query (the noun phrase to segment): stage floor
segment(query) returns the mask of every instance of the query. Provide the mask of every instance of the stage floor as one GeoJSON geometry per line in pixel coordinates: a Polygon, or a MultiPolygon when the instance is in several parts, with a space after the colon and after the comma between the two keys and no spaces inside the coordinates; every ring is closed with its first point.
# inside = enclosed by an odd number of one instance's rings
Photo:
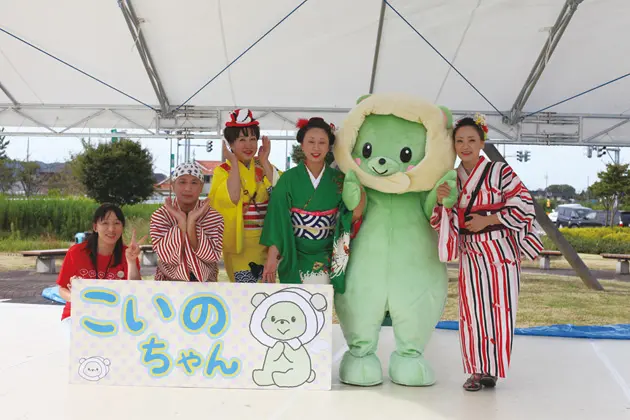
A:
{"type": "MultiPolygon", "coordinates": [[[[341,385],[336,378],[339,361],[346,347],[338,325],[334,330],[334,361],[333,389],[329,391],[284,391],[111,387],[69,385],[67,367],[67,337],[59,322],[61,306],[0,303],[0,420],[105,419],[129,420],[188,419],[290,419],[294,420],[373,419],[510,419],[572,419],[630,419],[630,341],[570,339],[516,336],[512,367],[508,378],[495,389],[471,393],[464,391],[461,386],[466,377],[461,368],[458,337],[455,331],[436,330],[425,356],[432,361],[439,383],[427,388],[411,388],[398,386],[386,380],[383,386],[360,388],[341,385]]],[[[383,327],[379,351],[385,372],[394,341],[391,328],[383,327]]]]}

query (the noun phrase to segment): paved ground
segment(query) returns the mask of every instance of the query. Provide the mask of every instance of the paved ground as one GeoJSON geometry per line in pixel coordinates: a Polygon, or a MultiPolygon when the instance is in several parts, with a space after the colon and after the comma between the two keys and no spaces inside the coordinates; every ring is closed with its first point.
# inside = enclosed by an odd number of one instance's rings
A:
{"type": "MultiPolygon", "coordinates": [[[[56,285],[57,274],[42,274],[31,271],[9,271],[5,272],[0,272],[0,300],[9,298],[9,302],[18,303],[45,304],[60,305],[58,304],[42,297],[42,292],[45,288],[56,285]]],[[[142,268],[141,275],[146,276],[151,275],[155,272],[155,268],[142,268]]]]}

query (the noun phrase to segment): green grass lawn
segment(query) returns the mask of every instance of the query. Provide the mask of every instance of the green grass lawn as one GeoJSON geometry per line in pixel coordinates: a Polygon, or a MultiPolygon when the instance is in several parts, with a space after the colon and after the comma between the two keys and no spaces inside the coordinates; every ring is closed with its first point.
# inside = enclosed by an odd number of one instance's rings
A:
{"type": "MultiPolygon", "coordinates": [[[[553,275],[523,273],[517,318],[517,326],[522,327],[557,324],[600,325],[622,323],[630,323],[630,282],[599,280],[606,291],[598,292],[586,288],[579,278],[553,275]]],[[[68,248],[73,242],[60,241],[49,238],[31,239],[33,240],[4,238],[0,238],[0,271],[23,270],[32,270],[35,265],[35,259],[20,256],[19,251],[30,249],[43,249],[68,248]]],[[[450,269],[449,274],[450,279],[448,299],[443,318],[445,320],[457,320],[457,271],[450,269]]],[[[594,270],[615,270],[615,261],[605,260],[597,255],[581,255],[587,266],[594,270]]],[[[125,233],[126,237],[131,235],[132,229],[137,229],[139,238],[148,232],[148,224],[142,220],[130,220],[125,233]]],[[[568,263],[562,258],[552,260],[552,268],[569,268],[568,263]]],[[[228,281],[226,273],[222,270],[219,275],[219,281],[228,281]]],[[[537,262],[524,262],[523,267],[537,267],[537,262]]]]}
{"type": "MultiPolygon", "coordinates": [[[[630,323],[630,282],[624,282],[608,280],[599,280],[605,290],[600,292],[588,289],[579,278],[560,276],[523,273],[516,320],[518,327],[527,327],[556,324],[601,325],[622,323],[626,324],[630,323]]],[[[457,307],[458,298],[457,285],[457,274],[455,270],[449,270],[450,281],[447,305],[443,316],[444,320],[458,320],[457,307]]]]}
{"type": "MultiPolygon", "coordinates": [[[[608,281],[600,281],[606,290],[602,292],[594,291],[585,287],[579,278],[574,277],[533,275],[524,273],[522,277],[521,290],[517,315],[517,327],[528,327],[557,324],[602,325],[622,323],[630,323],[630,310],[628,305],[630,301],[630,282],[608,281]]],[[[457,272],[449,269],[449,288],[447,304],[443,315],[442,320],[458,320],[458,311],[457,272]]],[[[219,276],[219,281],[224,282],[228,281],[225,271],[221,270],[219,276]]],[[[153,276],[146,276],[144,280],[151,280],[153,276]]],[[[338,321],[333,314],[335,323],[338,321]]]]}

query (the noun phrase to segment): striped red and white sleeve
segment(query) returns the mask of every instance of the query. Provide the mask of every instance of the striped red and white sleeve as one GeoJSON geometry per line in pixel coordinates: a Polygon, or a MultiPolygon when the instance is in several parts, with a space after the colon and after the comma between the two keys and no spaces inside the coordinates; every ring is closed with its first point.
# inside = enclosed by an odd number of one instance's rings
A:
{"type": "Polygon", "coordinates": [[[430,223],[433,229],[437,231],[438,235],[438,253],[441,262],[448,262],[458,259],[458,243],[459,235],[457,219],[457,213],[456,209],[447,209],[440,205],[435,205],[430,219],[430,223]]]}
{"type": "Polygon", "coordinates": [[[152,214],[150,221],[150,232],[153,248],[163,264],[177,266],[181,263],[183,250],[182,241],[182,234],[176,222],[169,216],[168,211],[163,206],[152,214]]]}
{"type": "Polygon", "coordinates": [[[432,216],[431,214],[430,220],[430,224],[433,229],[437,231],[438,231],[441,223],[442,213],[442,206],[438,204],[433,208],[432,216]]]}
{"type": "Polygon", "coordinates": [[[196,251],[194,251],[197,257],[204,262],[216,262],[221,259],[223,242],[224,224],[224,220],[220,213],[213,209],[209,209],[201,223],[197,225],[197,230],[198,246],[196,251]]]}
{"type": "Polygon", "coordinates": [[[501,171],[500,176],[500,189],[505,201],[505,207],[498,215],[499,221],[509,229],[516,231],[520,231],[531,228],[535,219],[535,212],[533,200],[531,195],[520,179],[508,164],[504,164],[496,169],[501,171]]]}

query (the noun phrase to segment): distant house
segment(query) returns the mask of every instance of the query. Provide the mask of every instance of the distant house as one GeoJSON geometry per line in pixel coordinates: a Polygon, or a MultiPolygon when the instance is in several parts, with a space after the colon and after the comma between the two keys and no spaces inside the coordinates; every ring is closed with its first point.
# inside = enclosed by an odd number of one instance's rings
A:
{"type": "MultiPolygon", "coordinates": [[[[212,180],[213,174],[215,169],[223,163],[222,161],[214,161],[196,160],[196,163],[200,165],[202,169],[204,176],[204,187],[202,191],[202,195],[207,195],[209,191],[212,180]]],[[[167,178],[160,182],[155,185],[156,195],[164,196],[169,194],[169,192],[171,189],[171,178],[167,178]]]]}
{"type": "MultiPolygon", "coordinates": [[[[36,161],[32,161],[28,163],[33,163],[38,165],[35,176],[36,181],[33,182],[33,186],[36,186],[32,192],[35,195],[47,195],[49,191],[48,185],[55,175],[63,171],[66,163],[47,163],[36,161]]],[[[17,161],[12,161],[5,163],[8,167],[13,169],[15,180],[12,186],[8,189],[7,193],[13,195],[25,195],[24,185],[17,179],[18,174],[21,170],[23,166],[23,162],[17,161]]]]}
{"type": "Polygon", "coordinates": [[[532,195],[534,199],[544,199],[548,197],[548,195],[544,189],[538,189],[536,190],[530,190],[530,194],[532,195]]]}

